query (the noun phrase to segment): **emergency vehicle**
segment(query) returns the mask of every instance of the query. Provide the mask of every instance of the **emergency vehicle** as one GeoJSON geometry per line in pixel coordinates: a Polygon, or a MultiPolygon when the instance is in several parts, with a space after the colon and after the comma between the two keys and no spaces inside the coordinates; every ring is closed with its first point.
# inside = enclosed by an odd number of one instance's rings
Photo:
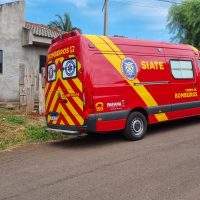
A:
{"type": "Polygon", "coordinates": [[[125,38],[88,35],[81,35],[76,31],[61,35],[53,40],[48,52],[46,71],[46,87],[45,91],[46,99],[46,114],[48,130],[72,134],[100,132],[106,132],[119,130],[123,130],[125,137],[132,140],[138,140],[143,138],[147,130],[148,125],[151,124],[193,116],[200,115],[200,64],[199,53],[197,49],[188,45],[131,39],[125,38]]]}

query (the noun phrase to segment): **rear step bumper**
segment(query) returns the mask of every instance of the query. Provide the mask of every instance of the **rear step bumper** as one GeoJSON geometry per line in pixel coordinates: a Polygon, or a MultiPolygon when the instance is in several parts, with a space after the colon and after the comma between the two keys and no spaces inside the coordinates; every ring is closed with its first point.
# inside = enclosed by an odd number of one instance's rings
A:
{"type": "Polygon", "coordinates": [[[74,131],[59,129],[47,128],[46,130],[49,132],[56,133],[60,133],[70,135],[80,135],[81,134],[80,131],[74,131]]]}

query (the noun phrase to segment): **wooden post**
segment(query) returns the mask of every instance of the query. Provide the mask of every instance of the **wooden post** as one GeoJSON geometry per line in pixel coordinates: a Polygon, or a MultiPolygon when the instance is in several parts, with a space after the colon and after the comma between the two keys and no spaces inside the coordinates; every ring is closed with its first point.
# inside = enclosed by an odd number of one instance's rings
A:
{"type": "Polygon", "coordinates": [[[34,111],[34,106],[35,92],[35,72],[33,67],[31,67],[30,70],[30,80],[31,78],[30,84],[30,88],[31,92],[30,90],[31,94],[30,92],[31,97],[29,98],[31,98],[30,105],[30,109],[31,107],[30,112],[34,111]]]}
{"type": "Polygon", "coordinates": [[[45,85],[44,74],[45,72],[43,67],[42,74],[40,72],[39,77],[39,114],[43,114],[45,111],[45,85]]]}
{"type": "Polygon", "coordinates": [[[24,81],[25,77],[25,66],[24,64],[20,64],[19,69],[19,97],[20,111],[26,113],[27,100],[26,95],[25,80],[24,81]]]}
{"type": "Polygon", "coordinates": [[[33,68],[29,68],[24,65],[25,64],[21,64],[20,67],[19,73],[20,73],[19,77],[19,81],[20,103],[20,111],[23,112],[28,113],[34,111],[34,72],[33,68]]]}

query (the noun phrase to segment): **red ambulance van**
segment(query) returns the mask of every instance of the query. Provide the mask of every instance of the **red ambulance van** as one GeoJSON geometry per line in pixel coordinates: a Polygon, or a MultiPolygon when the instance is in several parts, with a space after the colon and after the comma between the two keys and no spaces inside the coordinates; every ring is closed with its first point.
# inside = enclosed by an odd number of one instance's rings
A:
{"type": "Polygon", "coordinates": [[[200,62],[198,50],[191,46],[187,45],[122,38],[91,35],[81,35],[76,31],[61,35],[53,40],[48,52],[46,72],[46,114],[48,130],[72,134],[82,133],[105,132],[122,130],[126,138],[133,140],[138,140],[143,138],[147,130],[148,125],[151,124],[193,116],[200,115],[200,62]]]}

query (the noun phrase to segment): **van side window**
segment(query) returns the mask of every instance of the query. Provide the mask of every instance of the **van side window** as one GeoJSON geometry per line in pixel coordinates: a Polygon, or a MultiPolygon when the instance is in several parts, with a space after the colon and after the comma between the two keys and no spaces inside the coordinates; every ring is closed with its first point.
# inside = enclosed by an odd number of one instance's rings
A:
{"type": "Polygon", "coordinates": [[[198,60],[198,65],[200,70],[200,60],[198,60]]]}
{"type": "Polygon", "coordinates": [[[193,69],[192,62],[191,60],[171,60],[170,62],[172,74],[173,75],[175,79],[193,79],[194,75],[193,69]]]}

